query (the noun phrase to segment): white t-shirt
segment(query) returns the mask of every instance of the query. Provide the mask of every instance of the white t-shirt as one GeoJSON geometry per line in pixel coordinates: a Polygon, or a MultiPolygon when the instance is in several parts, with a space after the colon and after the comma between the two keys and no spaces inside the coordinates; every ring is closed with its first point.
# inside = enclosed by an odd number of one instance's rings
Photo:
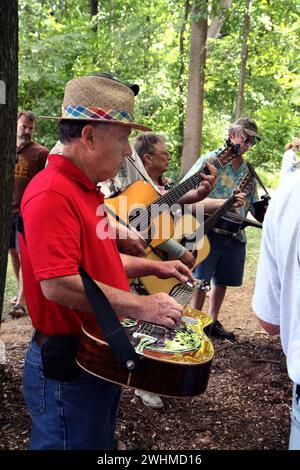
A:
{"type": "Polygon", "coordinates": [[[295,383],[300,384],[300,174],[296,173],[284,179],[270,202],[264,222],[262,243],[256,278],[256,283],[252,306],[258,317],[266,322],[280,326],[280,333],[283,350],[287,359],[287,367],[289,376],[295,383]]]}
{"type": "Polygon", "coordinates": [[[281,169],[280,174],[281,178],[295,171],[296,169],[296,164],[297,160],[295,151],[291,149],[290,149],[286,151],[285,151],[283,155],[281,169]]]}

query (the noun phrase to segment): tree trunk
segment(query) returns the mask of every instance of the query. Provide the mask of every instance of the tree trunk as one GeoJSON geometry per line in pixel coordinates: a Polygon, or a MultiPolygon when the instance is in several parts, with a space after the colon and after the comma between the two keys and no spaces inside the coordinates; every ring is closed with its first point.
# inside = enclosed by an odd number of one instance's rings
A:
{"type": "Polygon", "coordinates": [[[181,168],[181,173],[183,176],[197,159],[200,153],[201,143],[201,137],[203,118],[204,79],[205,73],[206,48],[207,32],[207,1],[193,0],[192,14],[193,16],[191,30],[190,57],[189,70],[187,103],[182,157],[181,168]]]}
{"type": "Polygon", "coordinates": [[[250,29],[250,18],[251,14],[252,0],[246,0],[246,11],[244,16],[243,35],[243,39],[241,55],[240,68],[239,84],[237,96],[236,113],[236,119],[240,118],[243,114],[244,102],[244,93],[246,73],[246,68],[248,56],[248,46],[247,42],[250,29]]]}
{"type": "Polygon", "coordinates": [[[232,1],[233,0],[220,0],[220,14],[216,17],[213,18],[207,32],[207,38],[215,38],[215,39],[219,38],[220,32],[226,18],[226,10],[227,10],[231,7],[232,1]]]}
{"type": "Polygon", "coordinates": [[[184,35],[186,27],[187,20],[190,12],[191,5],[189,0],[185,0],[183,21],[180,32],[179,43],[179,64],[180,62],[179,71],[179,78],[178,89],[179,93],[178,110],[178,145],[177,154],[179,157],[182,153],[183,142],[184,126],[184,104],[183,100],[184,90],[184,74],[185,70],[184,61],[184,35]]]}
{"type": "Polygon", "coordinates": [[[0,150],[0,173],[1,177],[0,194],[0,274],[0,322],[2,317],[4,295],[10,230],[11,206],[12,202],[12,193],[14,177],[14,167],[16,155],[16,137],[17,103],[18,65],[18,4],[17,0],[2,0],[0,6],[0,109],[0,139],[1,143],[0,150]]]}
{"type": "MultiPolygon", "coordinates": [[[[94,15],[95,17],[98,13],[98,0],[89,0],[90,10],[91,19],[94,15]]],[[[95,24],[91,27],[92,31],[96,32],[97,30],[97,24],[95,24]]]]}

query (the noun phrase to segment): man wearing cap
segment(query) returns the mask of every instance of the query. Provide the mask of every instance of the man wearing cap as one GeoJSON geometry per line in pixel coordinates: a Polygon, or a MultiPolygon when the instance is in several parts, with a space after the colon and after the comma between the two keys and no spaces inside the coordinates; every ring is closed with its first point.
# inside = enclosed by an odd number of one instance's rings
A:
{"type": "MultiPolygon", "coordinates": [[[[182,308],[175,300],[163,293],[142,297],[130,293],[127,278],[153,273],[162,278],[175,276],[181,283],[193,278],[189,269],[179,261],[155,262],[126,255],[119,255],[115,241],[108,236],[109,223],[101,210],[104,200],[98,183],[114,176],[126,155],[130,155],[131,149],[128,140],[132,128],[144,130],[149,128],[133,123],[134,93],[129,87],[118,81],[98,75],[73,79],[67,83],[59,126],[60,140],[63,144],[62,155],[50,155],[48,166],[30,183],[25,192],[21,207],[24,229],[20,242],[26,302],[35,332],[25,359],[23,386],[25,400],[32,419],[30,449],[55,450],[83,450],[87,449],[108,450],[115,448],[115,426],[121,388],[78,369],[70,381],[70,370],[65,370],[65,358],[74,353],[68,346],[80,335],[82,321],[93,311],[85,294],[79,271],[80,266],[92,277],[104,293],[118,315],[129,316],[172,327],[181,319],[182,308]],[[49,371],[49,367],[55,358],[57,369],[49,371]],[[50,357],[45,353],[52,349],[50,357]]],[[[75,366],[75,352],[72,361],[75,366]]]]}
{"type": "MultiPolygon", "coordinates": [[[[234,333],[226,330],[218,320],[219,313],[226,293],[227,286],[238,286],[242,284],[246,250],[246,237],[243,231],[233,234],[226,230],[215,228],[208,234],[211,250],[208,256],[196,269],[194,273],[196,278],[204,279],[208,282],[213,281],[209,297],[209,313],[214,321],[211,328],[211,336],[232,341],[236,340],[234,333]]],[[[260,139],[255,121],[250,118],[240,118],[229,127],[229,137],[232,143],[240,146],[239,155],[229,164],[223,167],[219,171],[217,183],[208,197],[220,200],[223,202],[231,196],[233,189],[237,187],[242,177],[250,171],[243,156],[256,141],[260,139]]],[[[247,187],[244,205],[236,209],[239,215],[246,217],[249,210],[256,217],[260,218],[254,204],[259,201],[256,179],[252,179],[252,183],[247,187]]],[[[207,159],[214,158],[221,151],[219,150],[199,159],[184,178],[192,175],[207,159]]],[[[205,293],[197,292],[192,300],[193,307],[201,310],[205,299],[205,293]]]]}

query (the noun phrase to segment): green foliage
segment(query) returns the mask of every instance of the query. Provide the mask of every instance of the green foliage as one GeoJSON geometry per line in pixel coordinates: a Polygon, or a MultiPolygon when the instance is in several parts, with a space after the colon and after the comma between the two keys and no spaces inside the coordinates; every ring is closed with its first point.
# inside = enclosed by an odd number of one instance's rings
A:
{"type": "Polygon", "coordinates": [[[245,266],[244,282],[243,283],[244,287],[247,287],[248,283],[251,283],[253,287],[253,281],[255,280],[258,260],[260,247],[261,237],[262,233],[261,229],[252,227],[246,227],[247,245],[247,254],[245,266]]]}
{"type": "MultiPolygon", "coordinates": [[[[110,71],[125,81],[139,83],[141,91],[136,101],[136,121],[152,126],[155,132],[164,132],[173,156],[170,173],[175,176],[179,173],[180,157],[178,150],[183,137],[179,132],[179,125],[183,118],[181,104],[185,105],[187,82],[191,17],[184,23],[184,12],[185,0],[151,0],[144,2],[137,0],[104,0],[99,3],[99,13],[91,19],[88,0],[19,0],[20,32],[20,67],[19,108],[31,109],[39,116],[59,116],[65,84],[71,78],[99,71],[110,71]],[[182,26],[184,27],[184,53],[182,59],[185,66],[184,72],[180,76],[179,37],[182,26]],[[184,87],[183,93],[178,91],[180,79],[184,87]]],[[[262,137],[262,142],[249,152],[250,159],[265,172],[265,177],[269,172],[278,173],[285,142],[300,135],[299,122],[300,113],[299,72],[300,0],[261,0],[253,3],[248,52],[244,115],[249,115],[257,119],[262,137]]],[[[202,153],[223,145],[228,124],[235,118],[236,96],[238,85],[243,22],[246,0],[233,0],[231,8],[227,12],[219,39],[209,39],[206,68],[204,116],[202,153]]],[[[35,139],[51,148],[57,140],[57,121],[39,119],[35,139]]],[[[209,16],[214,17],[221,13],[219,0],[213,0],[209,2],[209,16]]],[[[194,0],[194,4],[203,12],[207,5],[206,1],[194,0]]]]}

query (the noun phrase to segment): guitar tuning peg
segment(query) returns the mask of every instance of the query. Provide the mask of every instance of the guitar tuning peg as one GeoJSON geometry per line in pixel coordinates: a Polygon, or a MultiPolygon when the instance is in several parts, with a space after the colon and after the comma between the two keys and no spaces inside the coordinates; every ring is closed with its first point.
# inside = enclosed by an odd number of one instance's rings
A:
{"type": "Polygon", "coordinates": [[[211,291],[210,290],[210,284],[206,281],[202,279],[200,280],[196,280],[194,283],[194,287],[205,292],[211,291]]]}

